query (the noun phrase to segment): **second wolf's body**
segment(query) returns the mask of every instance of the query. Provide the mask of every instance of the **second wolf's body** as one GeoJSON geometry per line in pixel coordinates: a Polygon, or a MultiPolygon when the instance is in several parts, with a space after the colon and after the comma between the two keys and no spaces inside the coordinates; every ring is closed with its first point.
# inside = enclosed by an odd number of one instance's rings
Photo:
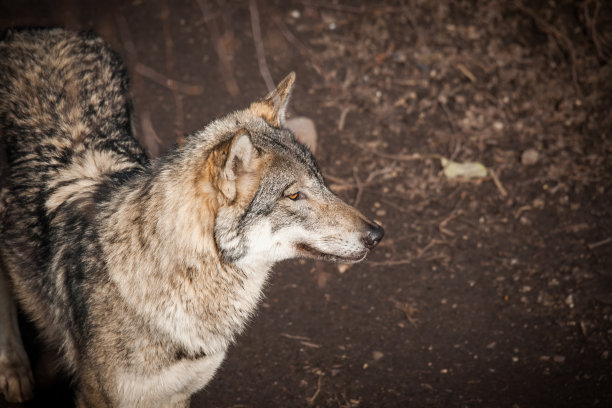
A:
{"type": "MultiPolygon", "coordinates": [[[[246,109],[232,113],[190,136],[186,144],[151,164],[132,135],[125,69],[117,57],[97,37],[58,30],[11,31],[0,44],[0,136],[7,149],[8,167],[0,205],[0,289],[8,287],[7,275],[11,277],[13,292],[48,342],[59,348],[66,369],[74,376],[78,406],[125,407],[187,406],[191,394],[206,385],[223,359],[227,348],[254,310],[272,264],[298,255],[346,262],[360,261],[382,236],[382,230],[330,193],[310,152],[284,126],[284,114],[294,77],[290,75],[274,92],[246,109]]],[[[10,400],[27,399],[32,380],[13,324],[5,306],[0,312],[0,356],[0,388],[10,400]]]]}

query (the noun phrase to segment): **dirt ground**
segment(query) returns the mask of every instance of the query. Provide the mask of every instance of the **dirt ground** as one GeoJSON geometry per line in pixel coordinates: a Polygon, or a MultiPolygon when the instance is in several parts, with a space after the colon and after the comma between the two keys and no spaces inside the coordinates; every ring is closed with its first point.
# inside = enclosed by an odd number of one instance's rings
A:
{"type": "MultiPolygon", "coordinates": [[[[57,25],[77,29],[94,29],[124,57],[131,76],[139,138],[154,157],[213,118],[245,105],[267,92],[265,77],[278,81],[292,70],[298,74],[290,115],[311,117],[317,125],[319,141],[317,156],[333,190],[385,226],[387,236],[366,262],[347,268],[311,261],[291,261],[276,266],[257,316],[237,342],[213,382],[193,398],[192,407],[612,407],[612,4],[605,0],[495,1],[265,1],[150,0],[91,2],[57,1],[0,1],[0,27],[57,25]],[[460,163],[481,162],[488,170],[486,177],[459,180],[446,177],[441,157],[460,163]]],[[[67,387],[55,385],[29,406],[54,406],[49,398],[70,399],[67,387]]]]}

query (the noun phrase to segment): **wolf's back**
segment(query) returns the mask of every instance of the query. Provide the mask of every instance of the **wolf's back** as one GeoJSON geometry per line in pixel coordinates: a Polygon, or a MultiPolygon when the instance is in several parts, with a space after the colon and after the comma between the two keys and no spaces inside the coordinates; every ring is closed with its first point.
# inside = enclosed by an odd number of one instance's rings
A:
{"type": "Polygon", "coordinates": [[[69,32],[59,29],[9,30],[0,42],[0,140],[6,149],[8,166],[0,183],[0,260],[13,278],[15,289],[28,313],[44,328],[47,336],[63,346],[66,353],[70,348],[66,337],[68,316],[76,316],[76,311],[69,309],[68,294],[86,296],[87,292],[71,290],[79,285],[70,280],[86,279],[90,271],[101,271],[100,265],[87,269],[87,263],[103,262],[93,254],[96,248],[98,203],[110,196],[115,189],[142,169],[147,160],[145,153],[133,137],[130,124],[130,107],[125,70],[118,57],[99,39],[90,34],[69,32]]]}
{"type": "Polygon", "coordinates": [[[29,29],[25,30],[8,30],[0,44],[0,135],[8,146],[8,163],[22,160],[25,156],[37,162],[38,171],[51,166],[55,171],[69,162],[74,152],[81,148],[105,150],[109,149],[137,161],[144,162],[145,158],[142,150],[131,136],[129,103],[125,70],[119,58],[98,38],[87,33],[77,33],[56,29],[29,29]]]}

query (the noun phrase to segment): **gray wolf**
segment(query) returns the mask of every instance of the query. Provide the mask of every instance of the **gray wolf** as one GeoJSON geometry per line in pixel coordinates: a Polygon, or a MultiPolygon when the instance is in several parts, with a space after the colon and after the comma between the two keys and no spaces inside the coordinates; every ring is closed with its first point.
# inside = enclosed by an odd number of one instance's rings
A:
{"type": "Polygon", "coordinates": [[[210,380],[224,358],[225,351],[253,313],[272,265],[287,258],[306,257],[346,263],[362,261],[383,236],[383,229],[337,198],[326,186],[320,170],[310,151],[286,128],[285,113],[295,76],[291,73],[271,93],[247,107],[216,120],[188,137],[186,143],[157,160],[149,161],[132,133],[126,72],[118,57],[97,36],[58,29],[10,30],[0,44],[0,138],[5,145],[8,164],[2,187],[0,221],[0,389],[8,400],[21,401],[32,396],[33,383],[27,355],[23,350],[15,315],[15,299],[37,327],[45,341],[59,349],[64,368],[73,376],[76,404],[81,407],[188,407],[190,396],[210,380]]]}

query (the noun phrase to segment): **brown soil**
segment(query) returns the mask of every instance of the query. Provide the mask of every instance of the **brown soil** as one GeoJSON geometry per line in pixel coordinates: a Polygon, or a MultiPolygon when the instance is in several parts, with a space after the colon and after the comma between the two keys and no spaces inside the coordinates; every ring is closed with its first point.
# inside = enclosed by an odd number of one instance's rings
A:
{"type": "MultiPolygon", "coordinates": [[[[275,82],[294,69],[298,79],[290,114],[313,118],[319,130],[318,157],[333,190],[384,225],[387,235],[367,262],[347,268],[307,261],[286,262],[276,267],[260,311],[233,348],[214,381],[193,399],[192,407],[612,407],[612,103],[612,8],[606,0],[569,1],[337,1],[299,0],[249,3],[196,0],[108,2],[61,1],[0,2],[0,30],[14,25],[57,26],[98,31],[124,57],[132,77],[136,119],[142,141],[153,157],[215,117],[242,106],[268,91],[260,70],[269,70],[275,82]],[[438,155],[460,162],[478,161],[490,169],[490,177],[470,181],[448,180],[442,172],[438,155]],[[251,28],[257,10],[261,35],[251,28]],[[257,59],[256,46],[262,45],[266,61],[257,59]]],[[[49,396],[41,393],[31,406],[50,406],[49,396]]],[[[55,387],[55,395],[70,397],[65,388],[55,387]]]]}

